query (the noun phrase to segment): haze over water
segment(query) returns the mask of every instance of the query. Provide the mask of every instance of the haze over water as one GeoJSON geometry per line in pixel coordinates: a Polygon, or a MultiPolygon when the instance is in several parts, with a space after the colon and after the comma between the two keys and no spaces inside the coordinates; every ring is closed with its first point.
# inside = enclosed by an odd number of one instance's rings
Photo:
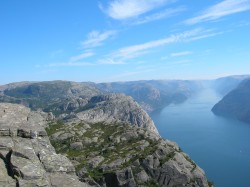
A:
{"type": "Polygon", "coordinates": [[[151,116],[155,123],[162,137],[177,142],[183,151],[189,154],[194,161],[202,168],[205,170],[206,174],[211,181],[213,181],[216,187],[250,187],[250,125],[238,121],[233,119],[228,119],[216,116],[211,112],[211,108],[222,98],[215,91],[209,88],[207,88],[202,91],[185,102],[181,104],[167,106],[162,111],[151,114],[151,116]]]}

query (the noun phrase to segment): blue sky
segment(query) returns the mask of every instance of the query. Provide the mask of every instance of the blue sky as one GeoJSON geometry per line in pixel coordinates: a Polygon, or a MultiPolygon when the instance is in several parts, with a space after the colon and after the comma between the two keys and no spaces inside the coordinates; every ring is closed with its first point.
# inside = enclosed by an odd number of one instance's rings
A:
{"type": "Polygon", "coordinates": [[[12,82],[23,81],[62,80],[104,82],[161,79],[209,79],[232,74],[249,74],[250,68],[250,0],[211,0],[207,1],[195,0],[189,1],[181,0],[65,0],[0,0],[0,61],[1,65],[0,84],[12,82]]]}

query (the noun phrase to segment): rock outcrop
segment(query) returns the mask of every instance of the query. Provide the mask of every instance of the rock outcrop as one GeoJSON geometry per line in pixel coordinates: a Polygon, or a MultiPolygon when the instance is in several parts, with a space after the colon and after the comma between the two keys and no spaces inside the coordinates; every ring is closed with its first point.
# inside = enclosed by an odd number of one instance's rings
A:
{"type": "Polygon", "coordinates": [[[76,168],[80,180],[87,183],[92,186],[99,187],[134,187],[138,186],[142,187],[153,186],[172,187],[177,186],[200,187],[209,187],[208,182],[202,169],[197,166],[187,155],[180,150],[176,143],[164,140],[157,134],[144,128],[140,128],[126,124],[112,123],[102,123],[88,124],[83,122],[81,123],[52,123],[46,129],[54,146],[59,153],[64,154],[72,161],[76,168]]]}
{"type": "Polygon", "coordinates": [[[44,128],[47,122],[39,113],[32,112],[27,108],[23,106],[14,104],[1,103],[0,106],[0,186],[7,187],[15,186],[18,187],[55,187],[68,186],[81,187],[88,186],[87,184],[80,182],[75,174],[75,169],[72,163],[68,159],[67,157],[56,153],[54,148],[51,144],[44,128]]]}
{"type": "Polygon", "coordinates": [[[247,80],[242,81],[238,87],[230,92],[220,101],[212,108],[212,111],[217,115],[219,115],[238,119],[245,122],[250,123],[250,96],[249,98],[250,92],[250,79],[245,79],[247,80]]]}
{"type": "Polygon", "coordinates": [[[76,118],[80,120],[80,121],[84,121],[88,123],[96,123],[101,122],[112,123],[117,122],[121,123],[125,123],[139,127],[145,128],[150,130],[158,134],[158,132],[153,122],[146,112],[130,97],[123,94],[109,94],[105,95],[96,96],[91,98],[88,105],[89,107],[84,110],[80,112],[76,113],[76,118]]]}

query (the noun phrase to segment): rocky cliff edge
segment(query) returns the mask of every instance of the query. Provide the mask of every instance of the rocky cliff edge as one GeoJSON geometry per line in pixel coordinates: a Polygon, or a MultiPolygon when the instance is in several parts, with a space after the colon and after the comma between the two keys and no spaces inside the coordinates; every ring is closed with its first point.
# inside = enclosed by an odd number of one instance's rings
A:
{"type": "Polygon", "coordinates": [[[47,122],[39,113],[31,112],[30,109],[20,105],[0,103],[0,186],[3,187],[54,187],[70,186],[77,187],[83,187],[88,186],[87,184],[80,182],[75,174],[75,169],[74,167],[67,157],[56,153],[54,147],[51,145],[44,127],[47,122]]]}

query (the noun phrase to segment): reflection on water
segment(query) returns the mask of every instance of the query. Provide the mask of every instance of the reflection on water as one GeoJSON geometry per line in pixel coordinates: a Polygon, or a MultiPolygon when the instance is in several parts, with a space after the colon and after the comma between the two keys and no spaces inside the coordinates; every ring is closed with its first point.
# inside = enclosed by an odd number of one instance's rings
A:
{"type": "Polygon", "coordinates": [[[228,119],[216,116],[211,111],[212,106],[222,98],[211,89],[206,89],[181,104],[168,106],[162,110],[151,114],[151,116],[155,123],[162,137],[175,141],[176,141],[183,150],[188,153],[195,162],[204,169],[209,179],[213,180],[217,187],[250,187],[250,181],[250,125],[232,119],[228,119]]]}

